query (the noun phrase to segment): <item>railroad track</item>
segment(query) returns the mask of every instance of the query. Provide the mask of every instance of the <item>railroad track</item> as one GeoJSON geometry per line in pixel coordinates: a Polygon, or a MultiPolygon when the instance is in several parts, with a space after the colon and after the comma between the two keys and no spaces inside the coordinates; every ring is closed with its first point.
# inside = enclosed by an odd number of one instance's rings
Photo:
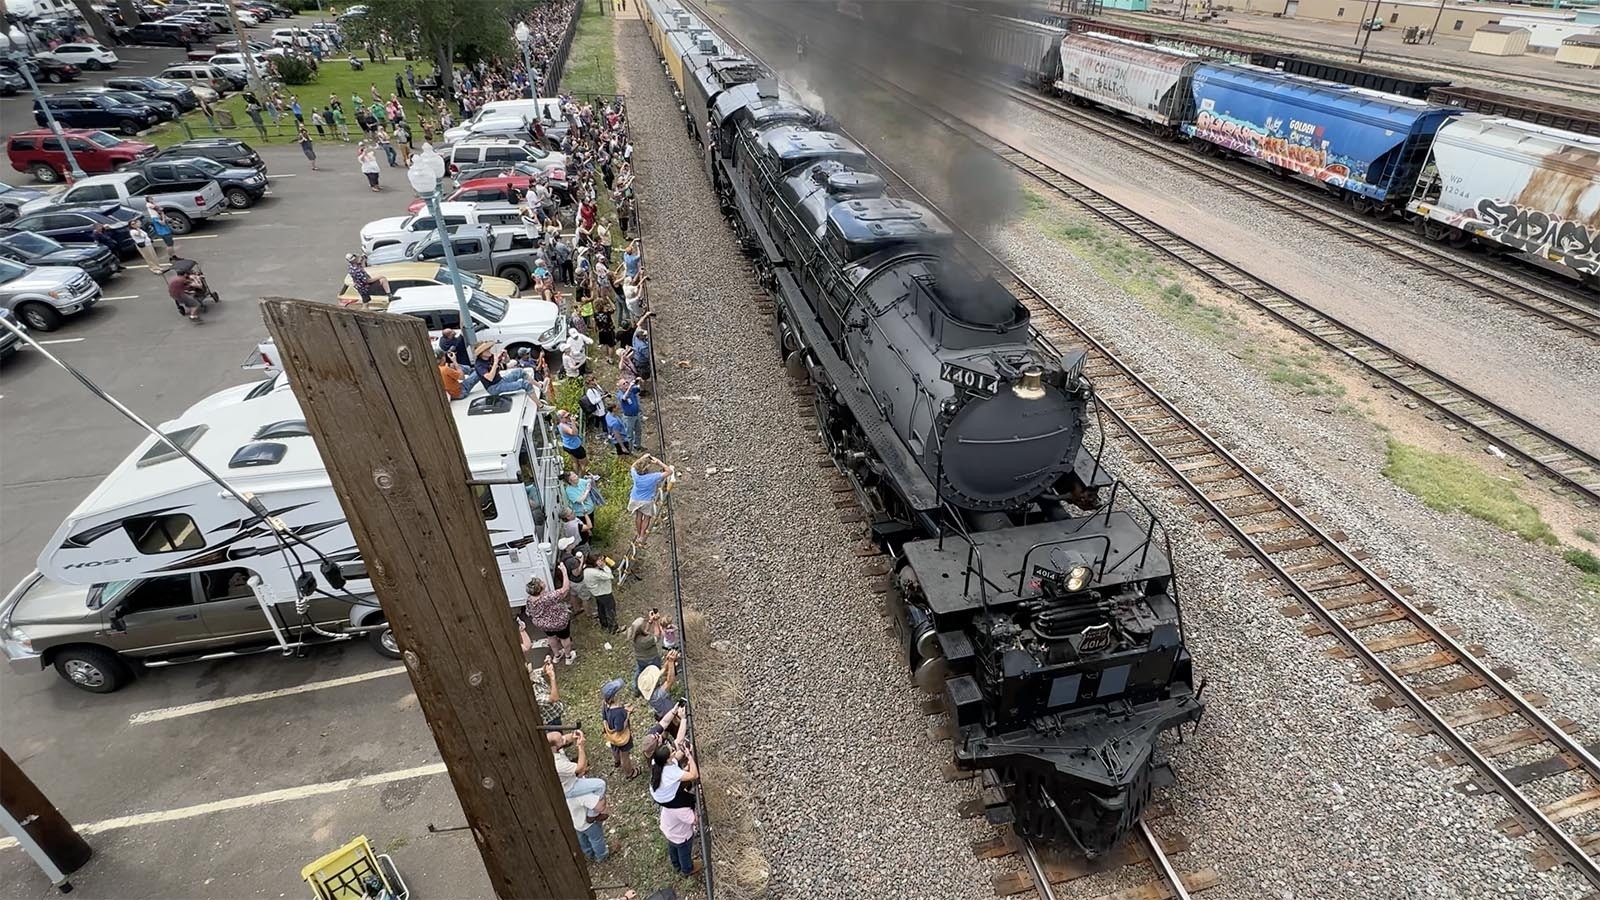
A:
{"type": "MultiPolygon", "coordinates": [[[[1436,735],[1451,748],[1437,759],[1441,765],[1467,766],[1477,774],[1468,784],[1500,793],[1514,813],[1500,824],[1508,835],[1538,834],[1546,844],[1529,852],[1535,866],[1569,865],[1595,888],[1600,888],[1600,832],[1581,832],[1585,815],[1600,810],[1600,759],[1574,736],[1584,726],[1569,719],[1545,714],[1545,696],[1519,690],[1457,639],[1457,630],[1431,621],[1427,603],[1412,600],[1413,589],[1392,584],[1383,570],[1367,564],[1368,551],[1347,546],[1347,535],[1327,529],[1167,400],[1110,347],[1072,322],[1060,301],[1014,274],[970,235],[964,235],[976,260],[986,260],[1029,311],[1040,334],[1057,346],[1084,346],[1101,409],[1116,427],[1115,437],[1165,473],[1237,547],[1233,555],[1256,561],[1252,580],[1274,579],[1273,595],[1291,599],[1283,613],[1309,619],[1303,630],[1311,638],[1333,637],[1338,643],[1328,654],[1358,661],[1368,683],[1384,685],[1390,704],[1407,706],[1419,717],[1411,732],[1436,735]],[[1561,786],[1559,800],[1540,804],[1523,788],[1561,786]]],[[[880,172],[932,209],[939,208],[890,165],[873,155],[880,172]]],[[[858,66],[861,76],[903,95],[901,88],[858,66]]],[[[939,122],[947,117],[911,98],[907,102],[939,122]]]]}
{"type": "Polygon", "coordinates": [[[1380,252],[1422,272],[1477,291],[1484,300],[1573,333],[1600,345],[1600,308],[1589,295],[1563,286],[1532,287],[1459,255],[1451,254],[1394,228],[1381,226],[1341,207],[1312,198],[1310,191],[1278,184],[1157,137],[1111,115],[1093,114],[1002,81],[984,79],[987,84],[1015,102],[1092,130],[1098,136],[1222,186],[1301,219],[1364,248],[1380,252]]]}

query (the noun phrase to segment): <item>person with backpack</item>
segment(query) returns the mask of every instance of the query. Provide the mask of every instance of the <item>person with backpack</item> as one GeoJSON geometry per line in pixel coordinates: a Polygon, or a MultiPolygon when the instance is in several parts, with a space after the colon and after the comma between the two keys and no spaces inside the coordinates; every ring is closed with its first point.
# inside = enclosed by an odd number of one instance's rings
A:
{"type": "Polygon", "coordinates": [[[621,769],[626,779],[631,780],[638,774],[632,759],[633,739],[631,724],[631,712],[623,700],[622,694],[625,683],[621,678],[607,682],[601,689],[603,703],[601,711],[603,735],[612,752],[614,767],[621,769]]]}

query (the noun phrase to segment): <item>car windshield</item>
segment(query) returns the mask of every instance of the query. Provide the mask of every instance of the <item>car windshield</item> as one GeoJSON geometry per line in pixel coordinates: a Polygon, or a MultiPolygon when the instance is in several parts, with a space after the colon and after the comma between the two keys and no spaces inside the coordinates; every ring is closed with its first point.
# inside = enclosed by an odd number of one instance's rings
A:
{"type": "Polygon", "coordinates": [[[110,148],[122,144],[121,140],[103,131],[95,131],[87,135],[88,140],[102,147],[110,148]]]}
{"type": "Polygon", "coordinates": [[[227,167],[211,159],[204,157],[187,157],[188,164],[193,166],[205,174],[214,176],[225,171],[227,167]]]}
{"type": "MultiPolygon", "coordinates": [[[[475,290],[481,289],[482,279],[478,276],[472,273],[463,271],[458,273],[461,285],[465,288],[475,290]]],[[[452,283],[451,277],[449,271],[441,266],[439,274],[441,277],[441,282],[447,284],[452,283]]]]}
{"type": "Polygon", "coordinates": [[[142,81],[146,86],[158,89],[173,90],[181,90],[183,86],[174,82],[158,78],[149,78],[142,81]]]}
{"type": "Polygon", "coordinates": [[[28,273],[32,267],[7,259],[0,258],[0,282],[7,282],[20,277],[28,273]]]}
{"type": "Polygon", "coordinates": [[[468,301],[469,308],[487,321],[497,323],[503,320],[509,309],[509,303],[475,288],[474,288],[468,301]]]}
{"type": "Polygon", "coordinates": [[[30,253],[45,254],[50,253],[63,249],[63,246],[49,237],[29,232],[19,232],[4,238],[4,244],[30,253]]]}

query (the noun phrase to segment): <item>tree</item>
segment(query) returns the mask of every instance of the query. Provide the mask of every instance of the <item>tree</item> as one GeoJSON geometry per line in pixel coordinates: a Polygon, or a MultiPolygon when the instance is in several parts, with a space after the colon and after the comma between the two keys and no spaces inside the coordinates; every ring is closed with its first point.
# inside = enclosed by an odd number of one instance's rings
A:
{"type": "Polygon", "coordinates": [[[371,0],[359,33],[374,37],[381,28],[402,43],[414,40],[434,63],[440,75],[442,89],[448,96],[452,91],[452,82],[448,75],[457,59],[501,55],[511,51],[511,21],[516,10],[526,4],[515,0],[371,0]]]}

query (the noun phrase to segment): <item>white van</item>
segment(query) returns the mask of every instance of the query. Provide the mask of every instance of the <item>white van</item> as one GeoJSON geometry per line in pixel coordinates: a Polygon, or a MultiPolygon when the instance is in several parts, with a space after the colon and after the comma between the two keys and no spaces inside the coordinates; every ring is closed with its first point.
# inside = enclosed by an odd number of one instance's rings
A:
{"type": "Polygon", "coordinates": [[[461,141],[480,133],[474,126],[491,122],[500,123],[507,119],[526,120],[540,119],[546,135],[552,147],[558,147],[567,132],[568,124],[561,110],[560,98],[539,98],[497,101],[488,102],[475,111],[474,115],[457,126],[445,131],[444,142],[448,144],[461,141]]]}

